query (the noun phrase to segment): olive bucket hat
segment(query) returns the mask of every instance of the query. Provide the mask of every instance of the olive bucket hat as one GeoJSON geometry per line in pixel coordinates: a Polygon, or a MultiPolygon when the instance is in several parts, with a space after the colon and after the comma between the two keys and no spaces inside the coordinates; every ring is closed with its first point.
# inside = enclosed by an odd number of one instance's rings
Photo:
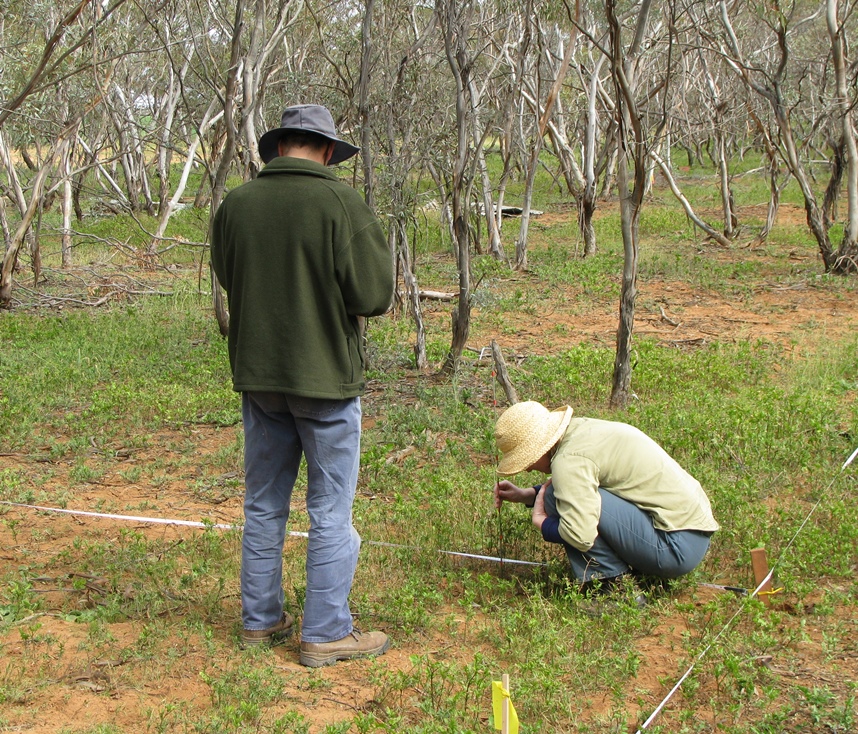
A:
{"type": "Polygon", "coordinates": [[[361,149],[351,144],[338,138],[333,118],[329,110],[325,106],[309,104],[304,104],[287,107],[283,110],[280,127],[268,131],[258,140],[258,148],[260,156],[266,164],[278,155],[278,145],[280,138],[285,132],[294,131],[311,132],[322,136],[334,142],[335,146],[329,165],[335,165],[344,161],[356,154],[361,149]]]}
{"type": "Polygon", "coordinates": [[[497,467],[497,474],[504,476],[516,474],[525,470],[534,464],[552,448],[562,437],[572,418],[573,410],[569,405],[551,412],[540,403],[534,400],[514,404],[501,415],[496,424],[495,433],[497,446],[503,455],[497,467]]]}

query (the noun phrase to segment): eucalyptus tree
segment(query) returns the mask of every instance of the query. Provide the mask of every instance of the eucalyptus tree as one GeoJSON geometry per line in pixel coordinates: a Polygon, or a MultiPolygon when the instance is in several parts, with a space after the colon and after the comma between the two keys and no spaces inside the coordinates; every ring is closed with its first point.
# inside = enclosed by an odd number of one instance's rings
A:
{"type": "Polygon", "coordinates": [[[504,78],[508,78],[511,70],[506,67],[507,55],[493,51],[499,48],[506,49],[518,43],[521,14],[514,12],[506,14],[502,5],[494,7],[494,13],[483,20],[479,27],[483,29],[484,49],[480,58],[487,60],[480,71],[480,82],[476,78],[476,72],[468,76],[469,88],[466,97],[470,110],[472,143],[476,173],[479,180],[483,214],[486,225],[489,243],[488,252],[497,259],[505,259],[501,236],[502,206],[502,193],[498,188],[497,197],[489,173],[486,154],[486,144],[500,126],[498,119],[502,113],[500,103],[503,95],[498,95],[496,88],[504,78]]]}
{"type": "Polygon", "coordinates": [[[417,262],[414,252],[421,228],[421,186],[432,151],[445,144],[445,109],[437,104],[439,90],[427,72],[433,65],[438,55],[437,17],[433,8],[416,6],[412,3],[391,1],[379,3],[374,14],[376,34],[385,41],[378,44],[370,92],[366,101],[367,111],[361,118],[373,118],[372,136],[362,136],[362,143],[377,146],[377,181],[373,188],[373,201],[382,210],[378,213],[387,224],[388,240],[396,261],[396,272],[402,277],[403,291],[401,298],[415,326],[414,356],[417,369],[427,369],[426,334],[421,303],[417,262]]]}
{"type": "Polygon", "coordinates": [[[472,87],[470,78],[474,64],[474,55],[469,46],[473,18],[476,11],[474,0],[436,0],[435,5],[447,63],[454,82],[455,104],[455,151],[452,157],[452,177],[451,190],[453,231],[459,283],[457,304],[452,313],[452,333],[451,344],[443,366],[444,372],[454,372],[466,345],[470,328],[471,294],[470,268],[471,263],[470,195],[473,150],[470,146],[473,106],[467,101],[472,87]]]}
{"type": "Polygon", "coordinates": [[[708,94],[702,99],[704,108],[711,111],[713,146],[713,158],[718,169],[723,219],[723,235],[730,240],[735,236],[738,220],[733,192],[731,187],[729,163],[731,158],[729,144],[731,133],[730,124],[736,110],[735,102],[724,89],[724,81],[721,77],[720,59],[716,57],[710,60],[705,52],[700,51],[699,56],[703,81],[702,87],[708,94]]]}
{"type": "MultiPolygon", "coordinates": [[[[856,91],[856,62],[849,63],[848,52],[850,46],[847,41],[846,24],[848,16],[856,11],[855,3],[826,0],[826,25],[830,39],[834,81],[834,93],[832,101],[832,116],[840,133],[839,149],[846,161],[845,168],[847,183],[847,214],[841,243],[831,268],[835,272],[858,272],[858,144],[854,120],[854,109],[858,99],[856,91]]],[[[851,28],[855,29],[854,14],[851,28]]]]}
{"type": "MultiPolygon", "coordinates": [[[[854,239],[858,209],[854,183],[849,201],[848,224],[838,250],[831,241],[829,222],[814,190],[812,175],[806,153],[812,146],[818,123],[807,113],[814,110],[816,101],[821,100],[835,112],[840,134],[846,146],[855,144],[855,132],[848,112],[855,103],[855,84],[843,86],[848,73],[845,61],[845,27],[839,18],[839,5],[835,2],[805,10],[805,4],[774,2],[766,8],[736,3],[728,6],[725,0],[719,0],[717,10],[722,32],[717,41],[719,49],[736,75],[749,91],[763,99],[769,105],[777,132],[777,148],[779,157],[800,186],[809,228],[817,243],[826,272],[843,274],[857,272],[858,252],[854,239]],[[797,45],[806,52],[818,47],[821,39],[826,39],[831,53],[824,57],[808,53],[794,54],[797,45]],[[825,87],[830,72],[826,63],[830,57],[834,59],[835,92],[825,87]],[[762,38],[755,32],[737,31],[737,23],[745,31],[752,23],[755,31],[766,30],[762,38]]],[[[854,180],[854,165],[846,186],[854,180]]]]}
{"type": "Polygon", "coordinates": [[[720,52],[710,41],[720,24],[709,2],[689,2],[685,8],[685,20],[679,33],[683,49],[680,61],[681,69],[676,81],[670,131],[676,131],[675,141],[687,152],[689,167],[703,162],[701,151],[705,147],[718,175],[722,220],[720,233],[696,214],[673,176],[670,165],[657,161],[670,187],[685,209],[689,219],[713,240],[726,247],[740,234],[738,210],[733,196],[731,167],[737,153],[741,156],[744,149],[750,142],[764,154],[768,163],[765,169],[772,183],[767,222],[757,236],[757,242],[765,239],[773,224],[777,211],[780,192],[784,186],[773,147],[769,144],[771,137],[764,114],[736,80],[720,52]]]}
{"type": "MultiPolygon", "coordinates": [[[[121,31],[107,54],[103,53],[105,36],[113,36],[118,26],[117,20],[126,0],[106,4],[92,0],[79,0],[68,4],[9,2],[4,8],[1,43],[4,54],[4,72],[0,86],[0,135],[5,143],[13,139],[32,169],[33,175],[27,186],[18,178],[11,156],[6,158],[7,179],[18,207],[20,220],[13,235],[6,221],[3,228],[8,233],[0,275],[0,307],[8,307],[11,301],[12,277],[23,244],[28,243],[35,279],[39,278],[41,258],[38,239],[32,236],[31,226],[43,202],[43,194],[51,189],[50,182],[57,159],[61,177],[70,175],[70,151],[84,118],[104,101],[105,87],[100,80],[109,76],[114,64],[127,50],[121,31]],[[74,103],[62,97],[64,92],[73,88],[72,81],[87,79],[74,103]],[[31,161],[28,148],[35,146],[36,160],[31,161]],[[50,113],[64,110],[63,114],[50,113]]],[[[63,261],[69,262],[67,249],[63,261]]],[[[64,230],[69,217],[64,216],[64,230]]]]}
{"type": "Polygon", "coordinates": [[[112,124],[113,140],[112,146],[115,151],[123,174],[125,185],[124,190],[132,213],[144,210],[151,215],[155,210],[148,178],[146,155],[147,144],[149,140],[148,132],[138,118],[139,109],[135,99],[125,91],[134,89],[135,85],[130,73],[123,78],[118,79],[114,76],[104,100],[112,124]]]}
{"type": "MultiPolygon", "coordinates": [[[[575,50],[576,34],[571,34],[571,38],[565,36],[557,25],[553,25],[551,31],[558,44],[557,56],[559,63],[553,67],[550,79],[543,79],[541,72],[545,67],[537,62],[535,67],[537,73],[536,84],[531,87],[531,96],[534,101],[535,117],[533,128],[533,136],[525,172],[525,186],[520,229],[515,246],[515,269],[527,269],[527,241],[534,182],[548,124],[567,72],[572,54],[575,50]],[[539,87],[546,85],[548,89],[544,102],[539,101],[540,95],[539,87]]],[[[528,15],[536,24],[537,48],[541,51],[549,52],[549,39],[535,16],[528,15]]]]}
{"type": "Polygon", "coordinates": [[[202,112],[199,105],[205,100],[205,85],[201,90],[192,83],[198,63],[202,63],[198,56],[199,45],[195,37],[201,30],[191,23],[187,6],[178,0],[162,8],[157,16],[147,16],[146,21],[156,47],[150,57],[153,67],[147,77],[149,84],[147,93],[142,97],[149,105],[150,126],[155,148],[155,172],[158,182],[157,205],[157,224],[147,249],[147,255],[153,257],[157,255],[171,217],[185,192],[192,167],[205,158],[197,156],[210,128],[223,116],[223,110],[217,111],[217,98],[212,94],[202,112]],[[172,184],[173,162],[184,156],[180,176],[174,188],[172,184]]]}
{"type": "Polygon", "coordinates": [[[127,0],[116,0],[108,5],[98,0],[78,0],[63,7],[56,3],[16,1],[4,4],[4,32],[12,32],[14,43],[9,37],[3,40],[4,61],[3,90],[0,100],[0,127],[35,95],[51,90],[58,80],[82,73],[102,72],[109,60],[88,56],[85,52],[90,44],[95,43],[104,29],[127,0]]]}
{"type": "MultiPolygon", "coordinates": [[[[36,215],[49,176],[55,159],[64,157],[71,136],[80,123],[79,115],[56,134],[53,142],[31,184],[31,194],[29,203],[22,215],[16,231],[7,245],[0,269],[0,309],[9,307],[12,296],[12,273],[15,267],[20,249],[36,215]]],[[[37,243],[35,250],[32,254],[33,260],[34,280],[38,281],[40,270],[40,257],[37,243]]]]}
{"type": "Polygon", "coordinates": [[[584,120],[583,145],[583,186],[580,190],[579,207],[579,228],[583,237],[585,256],[595,255],[597,249],[596,236],[593,219],[597,204],[598,180],[600,172],[604,173],[607,165],[607,151],[614,142],[615,119],[613,114],[599,115],[600,99],[604,99],[609,107],[605,112],[612,113],[613,106],[608,97],[600,92],[603,88],[603,82],[600,77],[605,56],[600,52],[594,60],[591,54],[592,66],[589,72],[590,77],[586,85],[586,116],[584,120]],[[600,137],[598,134],[600,127],[599,118],[608,118],[608,126],[600,137]],[[600,138],[603,141],[600,152],[596,143],[600,138]]]}
{"type": "Polygon", "coordinates": [[[580,169],[573,156],[559,152],[571,147],[566,140],[553,132],[554,125],[548,125],[562,164],[572,173],[566,177],[577,204],[579,229],[583,240],[583,253],[585,257],[594,255],[597,250],[596,234],[593,219],[599,197],[612,190],[610,181],[617,150],[617,112],[615,103],[608,88],[611,84],[612,74],[610,68],[608,46],[608,30],[602,5],[597,3],[582,3],[576,7],[577,16],[570,19],[585,41],[576,57],[574,86],[577,97],[578,116],[571,120],[574,126],[573,139],[580,150],[581,164],[580,169]]]}
{"type": "Polygon", "coordinates": [[[648,191],[653,179],[654,167],[658,167],[671,192],[682,206],[689,220],[710,238],[725,247],[730,245],[730,239],[698,215],[677,180],[669,157],[673,127],[677,128],[680,139],[693,127],[699,136],[703,129],[710,138],[714,132],[723,155],[711,157],[718,168],[725,231],[733,234],[737,222],[730,183],[728,148],[731,131],[727,125],[727,107],[707,61],[698,53],[699,43],[695,38],[700,26],[692,4],[680,7],[678,3],[670,2],[662,6],[664,19],[653,26],[657,31],[646,41],[650,46],[662,49],[660,54],[651,53],[646,67],[648,84],[641,92],[641,127],[646,143],[643,147],[647,161],[647,170],[644,180],[644,194],[648,191]]]}
{"type": "Polygon", "coordinates": [[[673,66],[675,16],[672,2],[665,5],[665,17],[651,20],[652,0],[642,0],[634,6],[634,11],[623,16],[619,15],[616,0],[607,0],[605,8],[609,40],[608,48],[618,129],[618,183],[624,257],[617,338],[610,402],[613,407],[625,407],[631,398],[631,347],[634,324],[639,246],[639,219],[647,183],[647,158],[658,146],[667,121],[666,108],[649,110],[646,103],[657,99],[656,90],[660,91],[662,100],[666,98],[673,66]],[[651,63],[656,57],[656,50],[661,58],[661,66],[651,63]],[[624,39],[624,31],[631,31],[631,39],[627,44],[624,39]]]}
{"type": "Polygon", "coordinates": [[[195,31],[188,23],[176,2],[160,8],[157,16],[146,15],[145,20],[153,40],[153,52],[149,55],[146,76],[146,90],[141,96],[141,100],[147,104],[155,147],[155,173],[158,182],[157,203],[160,224],[165,225],[172,211],[171,200],[171,168],[174,156],[190,144],[182,135],[182,115],[192,111],[186,109],[188,100],[187,79],[195,58],[194,44],[191,36],[195,31]]]}

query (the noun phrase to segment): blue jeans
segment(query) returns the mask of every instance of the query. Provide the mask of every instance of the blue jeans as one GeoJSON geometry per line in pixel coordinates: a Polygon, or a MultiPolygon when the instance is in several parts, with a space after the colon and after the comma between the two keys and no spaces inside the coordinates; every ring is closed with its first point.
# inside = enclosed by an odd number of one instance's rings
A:
{"type": "Polygon", "coordinates": [[[242,543],[241,588],[243,626],[250,631],[270,628],[280,620],[283,611],[282,554],[292,493],[303,454],[307,461],[307,508],[310,524],[306,561],[306,592],[300,638],[307,642],[329,642],[343,638],[354,629],[348,601],[357,562],[361,539],[352,524],[352,509],[360,462],[361,405],[359,397],[341,400],[309,398],[270,392],[246,392],[242,394],[242,412],[245,436],[245,521],[242,543]]]}
{"type": "MultiPolygon", "coordinates": [[[[596,578],[612,578],[633,570],[646,575],[664,578],[676,578],[692,571],[702,560],[709,547],[711,533],[693,530],[665,531],[654,528],[650,515],[633,504],[599,487],[602,505],[598,528],[598,536],[590,550],[583,552],[564,542],[566,553],[576,579],[583,582],[596,578]]],[[[545,489],[545,507],[547,515],[558,517],[552,484],[545,489]]]]}

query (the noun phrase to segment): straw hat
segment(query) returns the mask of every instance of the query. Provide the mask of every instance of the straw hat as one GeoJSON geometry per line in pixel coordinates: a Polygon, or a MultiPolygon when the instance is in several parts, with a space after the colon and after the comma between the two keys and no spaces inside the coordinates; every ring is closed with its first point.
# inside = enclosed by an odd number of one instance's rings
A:
{"type": "Polygon", "coordinates": [[[574,410],[569,406],[551,411],[535,400],[515,404],[506,410],[497,421],[495,432],[497,445],[503,455],[497,469],[497,474],[505,476],[515,474],[525,470],[541,458],[560,440],[569,424],[574,410]]]}

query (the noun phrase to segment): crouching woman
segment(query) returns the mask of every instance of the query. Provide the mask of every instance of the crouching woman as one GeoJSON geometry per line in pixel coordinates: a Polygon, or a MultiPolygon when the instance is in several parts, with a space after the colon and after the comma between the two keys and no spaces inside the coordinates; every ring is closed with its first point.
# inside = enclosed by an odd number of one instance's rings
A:
{"type": "Polygon", "coordinates": [[[505,477],[524,471],[538,471],[550,476],[547,482],[538,487],[519,487],[507,480],[499,481],[494,490],[496,507],[500,508],[503,502],[516,502],[532,508],[532,521],[547,542],[563,544],[575,577],[584,584],[599,578],[606,587],[628,573],[653,577],[677,578],[697,568],[708,549],[711,536],[719,528],[703,487],[652,439],[638,429],[624,423],[574,416],[570,406],[551,411],[536,401],[527,401],[510,406],[496,423],[496,442],[502,455],[497,473],[505,477]]]}

